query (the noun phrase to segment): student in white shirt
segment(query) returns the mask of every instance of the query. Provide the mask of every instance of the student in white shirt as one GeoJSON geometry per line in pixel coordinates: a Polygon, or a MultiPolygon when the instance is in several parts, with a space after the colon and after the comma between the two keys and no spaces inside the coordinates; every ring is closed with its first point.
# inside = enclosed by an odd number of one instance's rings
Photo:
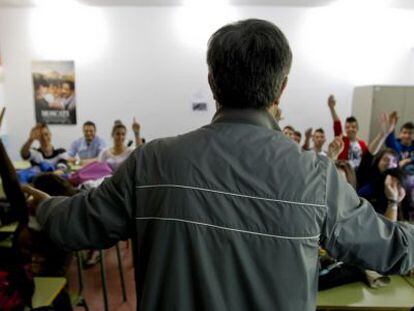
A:
{"type": "MultiPolygon", "coordinates": [[[[125,144],[127,130],[126,126],[119,120],[115,121],[112,131],[113,146],[103,150],[98,157],[99,161],[103,162],[107,162],[115,172],[118,168],[129,156],[134,149],[135,148],[129,147],[125,144]]],[[[135,136],[136,146],[142,143],[139,132],[141,126],[136,122],[134,117],[133,127],[132,125],[135,136]]]]}

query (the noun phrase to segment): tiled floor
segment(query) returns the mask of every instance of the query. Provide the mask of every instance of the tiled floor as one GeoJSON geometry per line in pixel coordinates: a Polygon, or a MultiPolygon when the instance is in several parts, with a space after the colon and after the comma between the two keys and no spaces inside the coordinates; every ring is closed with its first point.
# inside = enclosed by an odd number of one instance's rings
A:
{"type": "MultiPolygon", "coordinates": [[[[117,265],[116,252],[114,247],[105,251],[105,256],[106,270],[108,289],[108,302],[110,311],[136,311],[136,303],[135,288],[133,272],[132,252],[131,248],[128,249],[125,242],[120,242],[121,256],[123,262],[124,272],[127,294],[127,302],[123,304],[122,300],[121,283],[117,265]]],[[[99,265],[97,265],[84,271],[84,291],[83,295],[89,307],[90,311],[104,311],[101,277],[99,265]]],[[[74,261],[71,268],[69,282],[71,291],[76,290],[77,288],[77,275],[75,261],[74,261]]],[[[79,311],[84,309],[79,307],[74,310],[79,311]]]]}

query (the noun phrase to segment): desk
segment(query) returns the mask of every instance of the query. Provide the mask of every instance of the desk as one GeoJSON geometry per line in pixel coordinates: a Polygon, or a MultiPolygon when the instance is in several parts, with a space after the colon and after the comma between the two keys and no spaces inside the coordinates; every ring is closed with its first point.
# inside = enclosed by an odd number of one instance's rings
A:
{"type": "Polygon", "coordinates": [[[67,282],[65,278],[49,277],[34,277],[35,290],[34,294],[32,298],[32,305],[34,309],[44,307],[50,306],[65,286],[67,282]]]}
{"type": "Polygon", "coordinates": [[[18,222],[16,222],[6,225],[0,227],[0,233],[8,233],[12,234],[13,233],[17,230],[18,226],[18,222]]]}
{"type": "Polygon", "coordinates": [[[2,247],[7,248],[11,248],[13,245],[13,233],[17,230],[18,226],[18,223],[16,222],[11,224],[3,226],[0,227],[0,233],[1,235],[5,234],[9,234],[3,239],[2,237],[0,240],[0,248],[2,247]]]}
{"type": "Polygon", "coordinates": [[[13,164],[16,170],[26,169],[31,167],[31,165],[29,161],[13,161],[13,164]]]}
{"type": "Polygon", "coordinates": [[[319,292],[317,303],[318,309],[337,310],[391,310],[395,311],[400,310],[411,310],[414,306],[414,287],[407,282],[402,276],[392,276],[390,285],[383,288],[375,289],[370,288],[362,282],[357,282],[326,290],[319,292]]]}

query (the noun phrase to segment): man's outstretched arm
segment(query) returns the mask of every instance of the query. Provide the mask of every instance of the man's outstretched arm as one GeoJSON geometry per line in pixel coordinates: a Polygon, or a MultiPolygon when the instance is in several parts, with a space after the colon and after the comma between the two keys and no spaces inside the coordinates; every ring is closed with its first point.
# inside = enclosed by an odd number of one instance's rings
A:
{"type": "Polygon", "coordinates": [[[347,183],[343,177],[339,176],[333,165],[329,164],[327,179],[327,215],[322,234],[322,244],[333,257],[345,262],[353,263],[363,268],[374,270],[384,274],[405,273],[414,267],[414,226],[397,222],[393,222],[380,215],[378,215],[368,201],[359,198],[353,188],[347,183]]]}
{"type": "Polygon", "coordinates": [[[89,248],[101,249],[110,247],[118,241],[129,238],[131,230],[133,209],[135,204],[135,183],[136,165],[139,148],[127,159],[114,176],[104,181],[98,188],[78,194],[72,197],[37,198],[42,194],[36,194],[33,189],[25,190],[40,202],[37,210],[37,219],[40,224],[54,242],[66,249],[75,250],[89,248]]]}

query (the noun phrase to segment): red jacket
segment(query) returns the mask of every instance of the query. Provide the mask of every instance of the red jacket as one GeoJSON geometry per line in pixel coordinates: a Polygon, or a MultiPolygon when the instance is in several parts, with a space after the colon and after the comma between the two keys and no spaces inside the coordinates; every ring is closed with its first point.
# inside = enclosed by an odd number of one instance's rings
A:
{"type": "MultiPolygon", "coordinates": [[[[338,156],[338,160],[348,160],[349,148],[350,144],[350,140],[347,136],[343,136],[342,138],[344,142],[344,149],[340,155],[338,156]]],[[[338,121],[334,121],[334,132],[336,138],[336,136],[340,136],[343,134],[341,121],[339,119],[338,121]]],[[[368,150],[368,148],[366,144],[363,140],[357,139],[362,151],[362,157],[368,150]]]]}

